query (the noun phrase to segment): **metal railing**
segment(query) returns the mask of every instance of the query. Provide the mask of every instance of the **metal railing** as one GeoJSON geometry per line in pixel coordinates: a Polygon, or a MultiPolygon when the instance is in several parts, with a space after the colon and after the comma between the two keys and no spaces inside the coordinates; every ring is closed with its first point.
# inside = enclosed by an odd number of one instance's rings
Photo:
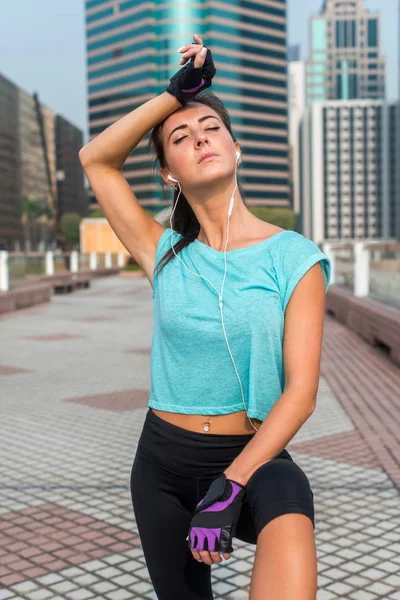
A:
{"type": "Polygon", "coordinates": [[[322,243],[322,250],[330,258],[332,266],[332,273],[331,284],[336,284],[351,290],[355,296],[360,297],[370,296],[388,304],[400,307],[400,243],[395,240],[342,240],[322,243]]]}
{"type": "Polygon", "coordinates": [[[39,282],[47,275],[53,275],[62,272],[69,271],[73,273],[83,270],[95,270],[99,268],[124,268],[127,256],[123,253],[81,253],[74,251],[67,253],[49,251],[45,253],[33,252],[28,253],[0,251],[0,292],[6,291],[39,282]]]}

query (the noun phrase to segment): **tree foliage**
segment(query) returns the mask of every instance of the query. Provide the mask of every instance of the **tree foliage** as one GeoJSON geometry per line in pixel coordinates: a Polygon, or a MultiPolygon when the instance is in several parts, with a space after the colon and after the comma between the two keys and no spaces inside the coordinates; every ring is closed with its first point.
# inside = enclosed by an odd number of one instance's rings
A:
{"type": "Polygon", "coordinates": [[[60,226],[60,230],[66,242],[70,244],[75,244],[79,243],[80,237],[80,223],[82,219],[81,215],[77,213],[66,213],[61,217],[60,226]]]}
{"type": "Polygon", "coordinates": [[[292,209],[284,208],[262,207],[249,207],[250,212],[256,216],[256,217],[276,226],[286,229],[291,230],[296,230],[296,214],[292,209]]]}

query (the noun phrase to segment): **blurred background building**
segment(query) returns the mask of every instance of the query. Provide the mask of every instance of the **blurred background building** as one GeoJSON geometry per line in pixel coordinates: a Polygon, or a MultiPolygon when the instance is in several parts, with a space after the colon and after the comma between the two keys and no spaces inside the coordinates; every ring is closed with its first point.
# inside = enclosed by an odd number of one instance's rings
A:
{"type": "Polygon", "coordinates": [[[288,50],[288,104],[290,163],[290,184],[292,205],[296,214],[300,215],[299,178],[298,133],[299,125],[306,106],[306,93],[305,62],[300,60],[300,46],[291,46],[288,50]]]}
{"type": "MultiPolygon", "coordinates": [[[[290,207],[289,180],[286,36],[286,0],[265,0],[261,3],[243,6],[225,2],[207,5],[175,2],[167,4],[130,0],[112,3],[106,0],[86,0],[86,28],[90,140],[117,119],[166,89],[170,77],[180,69],[176,51],[178,47],[189,42],[188,32],[195,32],[206,39],[212,49],[218,75],[211,89],[226,105],[231,116],[233,129],[243,150],[243,161],[240,171],[245,188],[245,197],[249,206],[290,207]]],[[[138,145],[123,167],[123,173],[142,205],[163,209],[167,203],[160,184],[162,180],[157,169],[154,177],[152,173],[153,158],[147,148],[148,134],[138,145]]]]}
{"type": "Polygon", "coordinates": [[[397,181],[390,177],[391,168],[398,158],[390,127],[395,125],[397,115],[395,110],[383,101],[354,100],[350,101],[331,101],[324,103],[315,103],[306,110],[301,124],[299,140],[300,180],[300,205],[304,235],[320,242],[327,239],[395,238],[398,233],[398,225],[400,218],[397,181]]]}
{"type": "Polygon", "coordinates": [[[0,74],[0,96],[3,100],[0,118],[0,248],[8,250],[42,250],[55,244],[57,223],[66,210],[84,215],[87,205],[83,174],[79,161],[78,153],[83,141],[83,132],[42,104],[36,94],[30,95],[0,74]]]}
{"type": "Polygon", "coordinates": [[[289,88],[289,137],[292,156],[293,205],[299,214],[299,230],[317,243],[327,240],[356,239],[400,238],[400,149],[399,104],[385,102],[385,60],[380,51],[380,15],[366,11],[364,0],[324,0],[319,13],[310,17],[310,59],[304,64],[300,60],[288,64],[289,88]]]}
{"type": "Polygon", "coordinates": [[[66,119],[60,115],[56,115],[56,138],[57,180],[57,217],[60,221],[63,215],[67,213],[77,213],[81,215],[85,215],[87,210],[87,194],[83,186],[82,169],[79,157],[79,151],[82,147],[83,143],[83,132],[66,119]]]}
{"type": "Polygon", "coordinates": [[[365,9],[365,0],[324,0],[319,14],[311,16],[309,33],[310,47],[310,57],[307,61],[307,105],[317,101],[341,99],[346,100],[358,98],[363,99],[385,99],[385,60],[380,51],[380,17],[378,13],[371,13],[365,9]]]}

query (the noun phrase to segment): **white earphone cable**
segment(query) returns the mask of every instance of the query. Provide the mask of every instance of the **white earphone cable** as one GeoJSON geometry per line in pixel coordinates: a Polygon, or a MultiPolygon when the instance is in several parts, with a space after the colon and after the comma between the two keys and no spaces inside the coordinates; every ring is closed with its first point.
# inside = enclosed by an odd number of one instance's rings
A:
{"type": "MultiPolygon", "coordinates": [[[[172,243],[172,235],[171,238],[171,248],[176,256],[188,271],[197,276],[201,277],[210,283],[210,284],[218,294],[219,304],[221,316],[221,321],[228,349],[240,386],[244,408],[248,419],[253,428],[258,431],[248,416],[244,398],[243,390],[240,378],[230,348],[225,329],[222,307],[223,307],[223,291],[227,268],[226,257],[226,250],[228,242],[229,232],[229,223],[234,201],[234,194],[237,187],[237,164],[240,154],[238,153],[235,169],[235,176],[236,184],[231,199],[230,205],[228,210],[227,233],[227,237],[224,252],[224,276],[223,278],[221,292],[216,288],[209,279],[189,269],[179,255],[176,253],[172,243]]],[[[172,216],[174,212],[180,195],[182,190],[181,189],[180,182],[169,175],[168,177],[172,180],[178,183],[180,190],[170,217],[171,230],[174,231],[172,227],[172,216]]]]}

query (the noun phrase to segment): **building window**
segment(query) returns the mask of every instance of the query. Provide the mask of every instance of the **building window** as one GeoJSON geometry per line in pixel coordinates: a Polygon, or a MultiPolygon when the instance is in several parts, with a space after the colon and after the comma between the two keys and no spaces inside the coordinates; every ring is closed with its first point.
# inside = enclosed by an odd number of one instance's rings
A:
{"type": "Polygon", "coordinates": [[[369,19],[368,22],[368,46],[371,47],[377,47],[378,45],[378,39],[377,20],[375,19],[369,19]]]}

